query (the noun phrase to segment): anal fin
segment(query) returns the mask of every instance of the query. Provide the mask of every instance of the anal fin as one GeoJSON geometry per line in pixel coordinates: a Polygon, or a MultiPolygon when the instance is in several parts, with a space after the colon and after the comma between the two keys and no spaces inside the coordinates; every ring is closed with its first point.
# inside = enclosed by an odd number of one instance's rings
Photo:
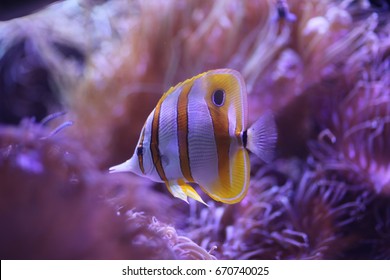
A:
{"type": "Polygon", "coordinates": [[[166,185],[168,189],[173,196],[182,200],[188,203],[187,197],[190,197],[195,200],[207,206],[208,206],[194,189],[193,187],[186,183],[182,180],[178,179],[180,180],[175,180],[167,182],[166,181],[166,185]]]}
{"type": "Polygon", "coordinates": [[[220,172],[214,182],[209,184],[201,182],[200,181],[202,190],[208,194],[212,198],[217,201],[228,204],[232,204],[240,202],[245,196],[248,190],[250,181],[250,166],[249,155],[246,149],[243,147],[231,152],[229,162],[223,166],[222,172],[220,172]]]}

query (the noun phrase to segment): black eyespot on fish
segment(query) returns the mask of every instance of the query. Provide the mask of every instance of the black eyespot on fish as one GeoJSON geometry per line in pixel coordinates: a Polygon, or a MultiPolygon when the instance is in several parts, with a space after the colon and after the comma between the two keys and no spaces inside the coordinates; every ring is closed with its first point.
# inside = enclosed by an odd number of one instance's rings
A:
{"type": "Polygon", "coordinates": [[[143,147],[138,147],[137,150],[137,156],[143,156],[143,147]]]}
{"type": "Polygon", "coordinates": [[[223,105],[225,100],[225,92],[223,90],[219,89],[215,91],[214,91],[212,95],[212,100],[214,104],[215,105],[219,107],[223,105]]]}

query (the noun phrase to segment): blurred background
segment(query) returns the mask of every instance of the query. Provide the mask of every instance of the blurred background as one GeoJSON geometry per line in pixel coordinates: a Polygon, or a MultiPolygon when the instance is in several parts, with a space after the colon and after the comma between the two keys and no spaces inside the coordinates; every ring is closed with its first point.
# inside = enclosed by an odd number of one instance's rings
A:
{"type": "Polygon", "coordinates": [[[0,258],[5,259],[384,259],[390,258],[390,20],[389,1],[342,0],[246,0],[187,1],[171,0],[70,0],[60,1],[38,0],[21,3],[2,1],[0,9],[0,220],[0,258]],[[251,155],[251,185],[247,197],[237,205],[223,205],[203,196],[209,207],[192,202],[188,205],[172,197],[163,185],[129,174],[107,174],[108,167],[124,161],[132,155],[144,121],[164,92],[177,83],[207,70],[227,67],[240,71],[247,83],[250,124],[270,108],[274,112],[278,128],[278,140],[275,160],[267,165],[251,155]]]}

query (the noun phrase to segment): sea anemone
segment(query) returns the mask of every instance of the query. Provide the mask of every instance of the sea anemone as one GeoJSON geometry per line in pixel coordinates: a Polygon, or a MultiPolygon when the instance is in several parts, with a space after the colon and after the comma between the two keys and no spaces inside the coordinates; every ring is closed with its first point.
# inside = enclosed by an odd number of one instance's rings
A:
{"type": "MultiPolygon", "coordinates": [[[[117,213],[104,194],[118,185],[118,179],[111,180],[107,174],[99,172],[90,157],[78,144],[62,136],[47,137],[49,131],[28,121],[20,127],[1,127],[0,132],[0,206],[0,221],[4,229],[0,235],[0,254],[2,259],[28,259],[32,258],[47,259],[98,259],[175,258],[174,254],[170,252],[163,238],[160,237],[145,224],[136,219],[129,221],[122,215],[117,213]]],[[[135,200],[138,196],[133,196],[133,202],[128,201],[127,206],[142,209],[135,200]]]]}

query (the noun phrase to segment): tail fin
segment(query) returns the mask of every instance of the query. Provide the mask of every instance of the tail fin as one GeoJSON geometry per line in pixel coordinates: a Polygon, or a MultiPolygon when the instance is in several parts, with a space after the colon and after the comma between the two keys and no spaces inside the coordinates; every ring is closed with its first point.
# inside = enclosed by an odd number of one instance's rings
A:
{"type": "Polygon", "coordinates": [[[276,126],[272,112],[267,112],[257,120],[247,131],[247,144],[246,148],[256,155],[265,162],[270,162],[274,156],[274,152],[277,140],[277,131],[276,126]]]}

